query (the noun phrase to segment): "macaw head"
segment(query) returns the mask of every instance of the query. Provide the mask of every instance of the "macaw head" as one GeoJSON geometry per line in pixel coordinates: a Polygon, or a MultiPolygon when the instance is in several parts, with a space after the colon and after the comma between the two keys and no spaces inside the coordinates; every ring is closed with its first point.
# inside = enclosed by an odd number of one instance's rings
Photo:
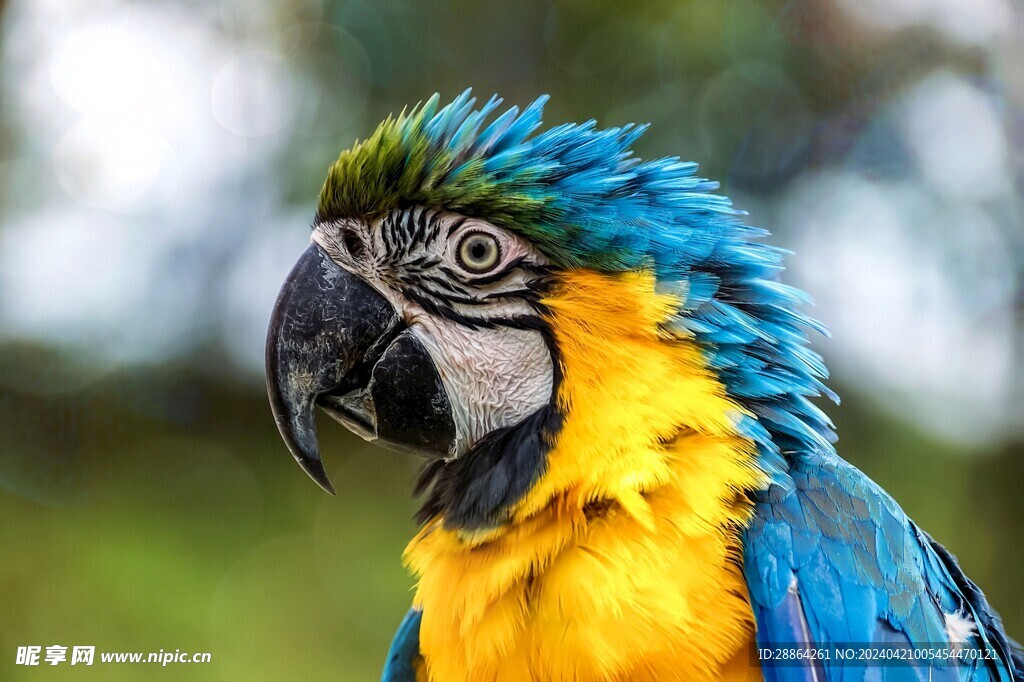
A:
{"type": "MultiPolygon", "coordinates": [[[[806,297],[777,281],[782,252],[756,241],[767,232],[743,225],[728,199],[712,193],[718,186],[696,176],[696,165],[669,158],[642,162],[629,151],[645,126],[599,129],[594,121],[562,125],[538,133],[545,98],[491,118],[501,101],[494,97],[478,110],[468,91],[441,108],[436,95],[420,107],[384,122],[371,137],[339,155],[322,188],[311,243],[286,280],[274,310],[267,345],[267,382],[277,425],[294,458],[321,487],[333,493],[319,454],[315,417],[316,406],[368,441],[428,457],[420,487],[428,493],[423,517],[441,516],[448,527],[481,528],[498,525],[549,468],[548,454],[570,430],[578,442],[613,452],[627,434],[657,442],[684,428],[699,431],[726,424],[756,446],[759,467],[772,480],[785,478],[785,451],[811,443],[827,447],[831,434],[826,417],[807,399],[824,391],[821,359],[806,348],[805,330],[817,325],[795,309],[806,297]]],[[[575,464],[577,476],[590,465],[585,458],[575,464]]]]}

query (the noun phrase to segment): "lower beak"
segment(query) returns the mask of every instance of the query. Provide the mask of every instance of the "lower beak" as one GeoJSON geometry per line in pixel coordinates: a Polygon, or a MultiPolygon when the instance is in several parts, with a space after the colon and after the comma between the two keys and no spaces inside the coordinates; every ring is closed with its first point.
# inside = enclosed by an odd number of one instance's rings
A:
{"type": "Polygon", "coordinates": [[[447,396],[427,352],[406,328],[392,305],[368,283],[339,266],[316,245],[311,245],[300,258],[283,285],[272,314],[266,348],[267,387],[275,420],[285,443],[302,469],[327,492],[335,492],[325,471],[318,446],[315,407],[319,406],[362,438],[430,455],[446,456],[455,435],[447,396]]]}

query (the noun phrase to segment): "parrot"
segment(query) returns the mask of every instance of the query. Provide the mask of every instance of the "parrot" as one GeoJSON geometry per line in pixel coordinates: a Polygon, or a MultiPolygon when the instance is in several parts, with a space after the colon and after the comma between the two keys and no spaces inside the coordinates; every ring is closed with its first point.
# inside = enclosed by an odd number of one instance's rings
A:
{"type": "Polygon", "coordinates": [[[672,157],[643,160],[632,149],[648,125],[599,126],[595,120],[543,128],[544,95],[521,109],[494,96],[480,104],[469,89],[446,104],[436,95],[383,121],[372,134],[337,156],[319,193],[310,244],[289,273],[272,308],[266,347],[267,387],[276,426],[296,462],[325,492],[334,493],[318,448],[317,408],[366,441],[423,458],[413,494],[423,499],[403,561],[416,580],[414,597],[383,664],[384,682],[707,680],[1024,680],[1024,657],[997,614],[950,553],[913,522],[890,495],[837,453],[834,426],[815,399],[839,400],[826,385],[828,370],[809,338],[828,329],[803,311],[812,300],[780,277],[789,251],[773,246],[693,163],[672,157]]]}

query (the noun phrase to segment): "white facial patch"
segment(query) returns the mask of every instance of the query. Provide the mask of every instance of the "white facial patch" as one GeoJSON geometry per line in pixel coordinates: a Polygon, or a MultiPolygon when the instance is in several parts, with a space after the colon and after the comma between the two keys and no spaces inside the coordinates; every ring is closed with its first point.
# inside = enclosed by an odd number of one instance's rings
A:
{"type": "Polygon", "coordinates": [[[452,404],[457,440],[453,457],[461,456],[486,435],[501,428],[514,425],[549,403],[552,396],[553,372],[551,355],[539,331],[499,327],[488,329],[469,329],[447,319],[423,315],[411,328],[434,362],[452,404]]]}
{"type": "Polygon", "coordinates": [[[364,279],[389,301],[430,355],[451,403],[457,438],[450,456],[461,457],[489,433],[513,426],[553,400],[554,365],[542,331],[521,320],[538,320],[536,284],[544,275],[548,261],[537,249],[517,235],[480,220],[415,207],[369,223],[354,219],[316,227],[312,239],[340,266],[364,279]],[[460,256],[460,244],[471,235],[482,235],[499,250],[494,266],[484,271],[474,270],[460,256]]]}

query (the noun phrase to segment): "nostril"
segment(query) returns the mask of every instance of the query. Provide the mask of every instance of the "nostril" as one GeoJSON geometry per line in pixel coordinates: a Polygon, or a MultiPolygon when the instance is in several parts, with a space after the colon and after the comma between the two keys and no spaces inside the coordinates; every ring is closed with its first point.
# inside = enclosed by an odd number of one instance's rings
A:
{"type": "Polygon", "coordinates": [[[355,260],[362,260],[365,254],[365,248],[362,241],[358,235],[352,231],[347,230],[343,232],[342,239],[346,248],[350,255],[355,260]]]}

